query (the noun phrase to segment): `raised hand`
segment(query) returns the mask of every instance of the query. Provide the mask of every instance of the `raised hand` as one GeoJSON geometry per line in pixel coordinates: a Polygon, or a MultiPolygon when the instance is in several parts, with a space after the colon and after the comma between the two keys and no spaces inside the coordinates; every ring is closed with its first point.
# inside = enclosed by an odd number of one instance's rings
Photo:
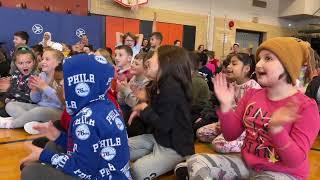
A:
{"type": "Polygon", "coordinates": [[[127,78],[125,78],[125,79],[120,81],[119,79],[117,82],[117,88],[119,91],[123,91],[124,89],[129,88],[129,85],[127,81],[127,78]]]}
{"type": "Polygon", "coordinates": [[[45,135],[49,140],[54,141],[59,137],[61,133],[58,129],[54,127],[52,122],[50,121],[45,123],[40,123],[33,126],[33,130],[34,129],[40,132],[40,134],[45,135]]]}
{"type": "Polygon", "coordinates": [[[224,112],[228,112],[232,107],[232,103],[234,99],[234,86],[230,85],[228,85],[225,74],[221,73],[219,73],[212,81],[214,85],[214,90],[215,94],[219,101],[221,105],[221,111],[224,112]]]}

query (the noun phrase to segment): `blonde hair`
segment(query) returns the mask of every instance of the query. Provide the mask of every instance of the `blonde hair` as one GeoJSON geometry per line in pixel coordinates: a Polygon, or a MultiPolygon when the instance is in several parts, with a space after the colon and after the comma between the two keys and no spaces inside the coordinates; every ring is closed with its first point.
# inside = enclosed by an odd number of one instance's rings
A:
{"type": "Polygon", "coordinates": [[[112,58],[110,53],[105,49],[104,48],[100,48],[95,51],[97,52],[106,59],[109,63],[113,64],[112,58]]]}
{"type": "Polygon", "coordinates": [[[44,52],[51,52],[52,54],[60,64],[63,60],[64,58],[64,57],[63,53],[61,51],[48,47],[49,48],[44,48],[44,52]]]}

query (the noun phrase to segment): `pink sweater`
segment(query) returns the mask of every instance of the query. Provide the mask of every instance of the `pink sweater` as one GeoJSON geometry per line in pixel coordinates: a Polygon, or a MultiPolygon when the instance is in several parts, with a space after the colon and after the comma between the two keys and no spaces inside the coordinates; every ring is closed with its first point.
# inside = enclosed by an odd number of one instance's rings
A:
{"type": "Polygon", "coordinates": [[[226,140],[231,141],[239,137],[245,129],[246,135],[241,153],[243,158],[248,167],[256,171],[270,171],[286,173],[294,176],[300,179],[307,179],[309,172],[309,166],[308,153],[319,131],[320,125],[320,119],[318,109],[315,101],[311,99],[299,92],[292,96],[278,101],[273,101],[267,98],[266,89],[249,89],[246,93],[236,108],[235,112],[232,111],[225,113],[218,112],[221,125],[222,132],[226,140]],[[285,105],[295,97],[299,108],[298,113],[301,117],[294,122],[286,124],[281,132],[274,134],[268,131],[268,123],[273,112],[279,108],[285,105]]]}

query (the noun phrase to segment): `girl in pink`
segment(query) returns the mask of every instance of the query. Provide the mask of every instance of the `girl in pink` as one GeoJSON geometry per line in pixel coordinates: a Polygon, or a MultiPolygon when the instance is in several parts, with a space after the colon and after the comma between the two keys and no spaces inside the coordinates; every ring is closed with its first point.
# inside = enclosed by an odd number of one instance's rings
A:
{"type": "MultiPolygon", "coordinates": [[[[246,135],[241,152],[241,156],[235,155],[195,155],[188,159],[187,163],[188,175],[190,180],[195,179],[199,180],[204,179],[272,179],[293,180],[297,179],[306,180],[309,173],[309,165],[308,154],[313,143],[319,131],[320,123],[319,113],[315,101],[309,98],[297,90],[294,86],[299,74],[303,62],[307,62],[309,66],[314,59],[311,54],[313,53],[309,44],[298,39],[290,37],[278,37],[266,41],[257,49],[257,58],[259,60],[256,66],[257,81],[265,88],[258,90],[251,90],[247,91],[235,110],[232,110],[232,105],[234,90],[232,86],[228,86],[225,75],[218,75],[214,81],[215,93],[221,104],[219,114],[222,132],[226,140],[233,140],[237,138],[245,131],[246,135]]],[[[181,167],[175,170],[178,177],[183,176],[183,167],[181,167]]]]}
{"type": "MultiPolygon", "coordinates": [[[[250,78],[255,69],[255,65],[254,60],[247,54],[243,53],[240,53],[232,55],[230,64],[227,67],[227,71],[226,76],[229,81],[233,83],[229,84],[234,87],[235,90],[234,97],[232,106],[234,110],[238,103],[243,96],[246,91],[251,88],[257,89],[261,88],[259,84],[254,80],[250,78]]],[[[244,137],[246,136],[244,132],[239,138],[235,140],[230,142],[226,141],[221,133],[220,126],[220,122],[216,123],[210,124],[198,129],[197,133],[197,137],[203,142],[212,142],[212,146],[215,151],[223,153],[236,152],[240,152],[243,144],[244,137]]]]}

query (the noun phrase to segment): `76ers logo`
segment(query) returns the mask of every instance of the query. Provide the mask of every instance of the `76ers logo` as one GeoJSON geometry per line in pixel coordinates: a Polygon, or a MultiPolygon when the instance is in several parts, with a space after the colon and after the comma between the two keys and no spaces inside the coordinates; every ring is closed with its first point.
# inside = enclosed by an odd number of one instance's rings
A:
{"type": "Polygon", "coordinates": [[[116,155],[116,151],[115,148],[111,147],[106,147],[102,149],[100,153],[103,158],[108,161],[112,160],[116,155]]]}
{"type": "Polygon", "coordinates": [[[88,84],[86,83],[80,83],[76,85],[75,90],[75,91],[78,96],[83,97],[87,96],[90,92],[90,88],[88,84]]]}
{"type": "Polygon", "coordinates": [[[76,129],[75,131],[77,138],[81,140],[85,140],[89,138],[90,136],[90,131],[87,125],[85,124],[81,124],[83,125],[79,125],[76,129]]]}

